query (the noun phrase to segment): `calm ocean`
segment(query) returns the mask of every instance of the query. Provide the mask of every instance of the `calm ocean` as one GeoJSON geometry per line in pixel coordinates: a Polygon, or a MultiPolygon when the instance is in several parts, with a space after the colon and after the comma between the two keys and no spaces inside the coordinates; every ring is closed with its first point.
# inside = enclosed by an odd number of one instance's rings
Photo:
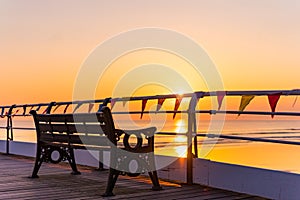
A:
{"type": "MultiPolygon", "coordinates": [[[[292,145],[266,143],[224,139],[207,139],[198,137],[198,152],[201,158],[235,164],[279,170],[300,173],[300,146],[292,145]]],[[[277,119],[255,120],[245,120],[235,119],[225,121],[222,131],[221,129],[222,134],[243,136],[259,138],[264,138],[280,140],[300,141],[300,120],[293,120],[277,119]]],[[[157,135],[155,139],[156,150],[156,154],[178,156],[185,156],[186,152],[186,136],[171,136],[157,135]]],[[[14,141],[18,141],[35,142],[36,139],[34,130],[18,130],[14,129],[14,141]]],[[[164,124],[162,131],[169,131],[182,132],[186,131],[186,121],[178,120],[164,124]]],[[[34,127],[32,120],[21,118],[15,118],[13,123],[14,127],[34,127]]],[[[200,132],[206,132],[210,122],[204,120],[197,126],[200,132]]],[[[1,129],[0,139],[6,139],[6,129],[1,129]]],[[[130,128],[126,121],[122,121],[119,125],[121,127],[130,128]]],[[[0,126],[5,126],[7,121],[0,119],[0,126]]],[[[210,133],[218,133],[213,131],[210,133]]]]}

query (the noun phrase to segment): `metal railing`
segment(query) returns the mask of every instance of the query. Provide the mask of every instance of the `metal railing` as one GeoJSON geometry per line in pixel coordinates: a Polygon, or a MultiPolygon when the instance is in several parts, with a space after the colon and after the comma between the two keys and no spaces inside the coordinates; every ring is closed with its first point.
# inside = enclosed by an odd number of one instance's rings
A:
{"type": "MultiPolygon", "coordinates": [[[[68,112],[69,106],[73,106],[72,112],[74,112],[81,106],[85,104],[93,105],[85,112],[91,112],[91,107],[95,108],[98,105],[98,110],[103,106],[113,102],[153,100],[166,99],[188,98],[188,109],[184,110],[178,110],[152,111],[148,110],[136,111],[127,111],[125,112],[121,111],[111,112],[115,115],[128,114],[132,115],[139,114],[149,114],[153,113],[160,114],[162,113],[167,114],[181,113],[187,115],[188,121],[186,133],[166,132],[158,132],[159,135],[185,135],[187,138],[187,169],[186,174],[187,180],[185,181],[189,184],[193,184],[193,159],[198,156],[198,144],[197,137],[219,138],[250,141],[261,142],[265,142],[294,145],[300,145],[300,142],[292,141],[288,141],[260,138],[226,135],[207,133],[200,133],[197,129],[197,114],[203,114],[216,115],[220,114],[227,115],[229,114],[258,115],[300,116],[300,112],[276,112],[254,111],[216,110],[197,110],[196,107],[202,98],[215,97],[220,93],[220,91],[208,92],[204,92],[199,92],[177,95],[177,94],[130,97],[110,98],[94,100],[60,102],[56,102],[33,104],[28,104],[5,106],[0,106],[1,116],[2,118],[6,118],[7,122],[5,127],[0,127],[0,129],[6,129],[6,153],[9,154],[9,144],[13,139],[13,129],[19,129],[34,130],[34,128],[13,127],[13,117],[18,116],[30,116],[29,111],[33,109],[40,112],[49,114],[56,110],[59,106],[64,106],[63,112],[68,112]]],[[[272,94],[279,93],[284,96],[293,96],[300,95],[300,90],[276,90],[254,91],[221,91],[226,96],[241,96],[245,95],[266,96],[272,94]]]]}

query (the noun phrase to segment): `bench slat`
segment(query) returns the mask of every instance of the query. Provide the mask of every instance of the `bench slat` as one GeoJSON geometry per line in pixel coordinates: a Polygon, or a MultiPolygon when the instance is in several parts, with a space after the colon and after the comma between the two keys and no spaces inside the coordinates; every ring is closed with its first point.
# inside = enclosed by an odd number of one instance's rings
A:
{"type": "Polygon", "coordinates": [[[50,114],[52,115],[46,114],[40,114],[36,116],[36,119],[41,122],[104,122],[104,118],[102,113],[92,114],[94,113],[80,113],[78,114],[50,114]]]}
{"type": "Polygon", "coordinates": [[[92,134],[101,135],[105,133],[105,127],[104,125],[94,124],[65,124],[61,123],[63,124],[39,124],[38,126],[40,131],[42,132],[51,131],[49,132],[68,133],[70,134],[75,133],[81,133],[92,134]]]}
{"type": "Polygon", "coordinates": [[[54,143],[65,143],[67,146],[70,142],[70,144],[80,144],[89,145],[106,146],[110,146],[112,145],[106,136],[86,136],[74,135],[58,134],[54,134],[46,133],[48,134],[43,134],[40,136],[40,140],[41,142],[54,143]]]}

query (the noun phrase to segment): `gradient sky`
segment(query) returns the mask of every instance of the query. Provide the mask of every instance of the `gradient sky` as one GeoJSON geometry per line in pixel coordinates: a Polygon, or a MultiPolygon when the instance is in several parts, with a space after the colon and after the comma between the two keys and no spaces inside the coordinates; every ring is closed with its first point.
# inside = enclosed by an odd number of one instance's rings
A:
{"type": "Polygon", "coordinates": [[[210,0],[204,1],[198,0],[190,1],[168,0],[162,1],[158,0],[146,1],[131,0],[107,1],[73,1],[69,0],[55,1],[46,0],[42,1],[32,0],[0,0],[0,45],[1,84],[0,105],[18,103],[31,103],[68,100],[72,100],[72,93],[75,79],[82,63],[92,50],[100,43],[112,36],[125,31],[142,27],[154,27],[165,28],[177,31],[191,37],[204,48],[215,63],[224,81],[224,85],[226,90],[255,89],[293,89],[300,88],[299,68],[300,64],[300,28],[299,24],[300,14],[300,1],[296,0],[210,0]]]}

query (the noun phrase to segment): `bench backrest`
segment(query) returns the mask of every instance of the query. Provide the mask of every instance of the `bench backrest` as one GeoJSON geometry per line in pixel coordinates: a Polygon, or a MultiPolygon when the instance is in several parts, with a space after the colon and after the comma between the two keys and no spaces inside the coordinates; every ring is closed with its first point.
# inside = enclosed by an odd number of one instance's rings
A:
{"type": "Polygon", "coordinates": [[[63,114],[38,114],[34,111],[31,111],[32,116],[33,115],[37,133],[37,141],[40,142],[53,145],[70,145],[75,148],[98,147],[116,145],[117,141],[116,140],[114,123],[112,117],[109,107],[102,107],[101,112],[93,113],[63,114]]]}

